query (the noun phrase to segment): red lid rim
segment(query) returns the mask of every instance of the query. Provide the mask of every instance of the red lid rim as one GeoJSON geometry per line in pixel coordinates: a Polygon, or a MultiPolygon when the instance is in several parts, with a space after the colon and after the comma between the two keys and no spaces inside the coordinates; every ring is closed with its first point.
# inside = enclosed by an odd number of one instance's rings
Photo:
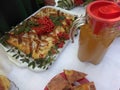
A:
{"type": "MultiPolygon", "coordinates": [[[[117,5],[116,3],[109,1],[95,1],[91,3],[87,6],[86,10],[88,15],[88,16],[96,18],[95,19],[95,20],[104,22],[111,23],[115,22],[120,21],[120,16],[116,18],[112,19],[106,19],[98,17],[93,14],[90,9],[91,9],[91,6],[97,3],[102,3],[100,2],[107,3],[117,5]]],[[[118,6],[119,6],[119,5],[118,4],[118,6]]]]}

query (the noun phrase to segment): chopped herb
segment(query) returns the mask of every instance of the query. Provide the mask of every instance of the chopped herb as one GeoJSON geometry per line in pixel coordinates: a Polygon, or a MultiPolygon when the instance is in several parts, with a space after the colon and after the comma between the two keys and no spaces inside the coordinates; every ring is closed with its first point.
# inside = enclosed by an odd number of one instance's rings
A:
{"type": "Polygon", "coordinates": [[[17,55],[16,58],[17,60],[19,57],[19,55],[17,55]]]}
{"type": "Polygon", "coordinates": [[[29,20],[28,19],[27,24],[29,27],[39,26],[40,25],[36,22],[29,20]]]}
{"type": "Polygon", "coordinates": [[[16,57],[18,55],[16,54],[15,54],[11,57],[16,57]]]}
{"type": "Polygon", "coordinates": [[[36,64],[42,64],[44,61],[45,60],[41,58],[36,60],[35,59],[36,64]]]}
{"type": "Polygon", "coordinates": [[[26,31],[23,32],[27,32],[26,33],[30,31],[32,29],[30,27],[26,27],[24,30],[26,31]]]}
{"type": "Polygon", "coordinates": [[[33,61],[29,63],[28,66],[29,68],[31,65],[34,70],[35,66],[35,62],[33,61]]]}
{"type": "Polygon", "coordinates": [[[20,62],[21,60],[24,64],[24,62],[29,63],[29,59],[25,58],[26,59],[20,59],[20,62]]]}
{"type": "Polygon", "coordinates": [[[12,50],[10,49],[5,52],[10,52],[12,50]]]}
{"type": "Polygon", "coordinates": [[[17,34],[17,35],[22,33],[26,33],[30,31],[31,29],[31,27],[38,26],[39,24],[33,21],[29,20],[25,21],[23,21],[23,22],[20,26],[20,24],[16,26],[18,27],[13,28],[15,34],[17,34]]]}
{"type": "Polygon", "coordinates": [[[41,68],[43,65],[43,61],[42,59],[38,66],[38,68],[41,68]]]}
{"type": "Polygon", "coordinates": [[[20,51],[18,49],[18,54],[20,54],[20,51]]]}
{"type": "Polygon", "coordinates": [[[24,57],[24,55],[22,54],[19,55],[22,57],[24,57]]]}
{"type": "Polygon", "coordinates": [[[42,68],[45,69],[47,67],[45,66],[42,68]]]}
{"type": "Polygon", "coordinates": [[[54,16],[50,15],[50,18],[56,26],[62,26],[62,25],[61,21],[65,19],[65,16],[54,16]]]}

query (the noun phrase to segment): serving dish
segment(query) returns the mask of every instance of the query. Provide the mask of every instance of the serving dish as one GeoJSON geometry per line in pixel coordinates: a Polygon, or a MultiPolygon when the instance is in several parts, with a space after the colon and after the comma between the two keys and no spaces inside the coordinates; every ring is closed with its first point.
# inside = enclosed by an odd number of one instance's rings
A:
{"type": "Polygon", "coordinates": [[[4,35],[1,39],[1,45],[5,51],[10,61],[11,61],[15,64],[20,67],[27,67],[31,70],[36,71],[42,71],[46,70],[50,67],[67,45],[69,43],[69,39],[70,29],[73,23],[77,16],[69,13],[68,11],[58,8],[51,6],[46,6],[40,9],[32,15],[19,24],[17,25],[4,35]]]}
{"type": "Polygon", "coordinates": [[[87,73],[86,75],[85,73],[74,70],[63,70],[65,71],[53,77],[49,82],[44,89],[45,90],[96,90],[96,88],[94,82],[91,82],[87,79],[86,78],[87,73]]]}

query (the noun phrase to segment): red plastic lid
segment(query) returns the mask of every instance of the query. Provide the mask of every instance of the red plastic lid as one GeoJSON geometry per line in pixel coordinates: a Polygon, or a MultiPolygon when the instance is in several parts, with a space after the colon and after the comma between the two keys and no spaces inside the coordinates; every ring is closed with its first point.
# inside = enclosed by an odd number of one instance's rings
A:
{"type": "Polygon", "coordinates": [[[120,20],[120,6],[117,4],[113,2],[109,1],[95,1],[91,3],[87,6],[87,13],[92,17],[95,19],[97,19],[103,21],[112,21],[110,22],[115,21],[116,21],[120,20]]]}
{"type": "Polygon", "coordinates": [[[120,6],[116,3],[109,1],[95,1],[91,3],[87,6],[87,12],[88,16],[92,19],[91,21],[93,22],[95,26],[94,25],[95,30],[98,30],[94,32],[96,32],[96,33],[100,32],[98,31],[101,30],[102,26],[105,26],[102,24],[109,24],[114,23],[120,21],[120,6]]]}
{"type": "Polygon", "coordinates": [[[98,10],[99,13],[97,14],[102,18],[111,19],[116,18],[120,16],[120,7],[113,5],[105,5],[107,6],[100,7],[98,10]]]}

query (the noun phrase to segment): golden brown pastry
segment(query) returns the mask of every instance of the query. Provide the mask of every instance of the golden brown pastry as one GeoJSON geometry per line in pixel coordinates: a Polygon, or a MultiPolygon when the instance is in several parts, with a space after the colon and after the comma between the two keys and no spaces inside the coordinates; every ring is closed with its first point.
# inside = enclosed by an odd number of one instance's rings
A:
{"type": "Polygon", "coordinates": [[[7,79],[8,78],[2,75],[0,75],[0,90],[9,90],[10,88],[10,81],[7,79]]]}
{"type": "Polygon", "coordinates": [[[89,82],[85,77],[87,74],[77,71],[73,70],[64,70],[64,72],[59,74],[52,78],[45,88],[44,90],[96,90],[94,83],[95,82],[89,82]]]}
{"type": "Polygon", "coordinates": [[[56,76],[49,82],[47,86],[48,88],[48,90],[67,90],[71,89],[71,86],[68,81],[64,79],[61,75],[58,75],[56,76]]]}
{"type": "Polygon", "coordinates": [[[96,89],[93,82],[89,82],[89,83],[82,84],[77,86],[75,86],[73,90],[96,90],[96,89]]]}
{"type": "Polygon", "coordinates": [[[80,79],[84,78],[87,74],[73,70],[64,70],[64,72],[68,81],[70,82],[68,83],[72,83],[71,84],[80,79]]]}

